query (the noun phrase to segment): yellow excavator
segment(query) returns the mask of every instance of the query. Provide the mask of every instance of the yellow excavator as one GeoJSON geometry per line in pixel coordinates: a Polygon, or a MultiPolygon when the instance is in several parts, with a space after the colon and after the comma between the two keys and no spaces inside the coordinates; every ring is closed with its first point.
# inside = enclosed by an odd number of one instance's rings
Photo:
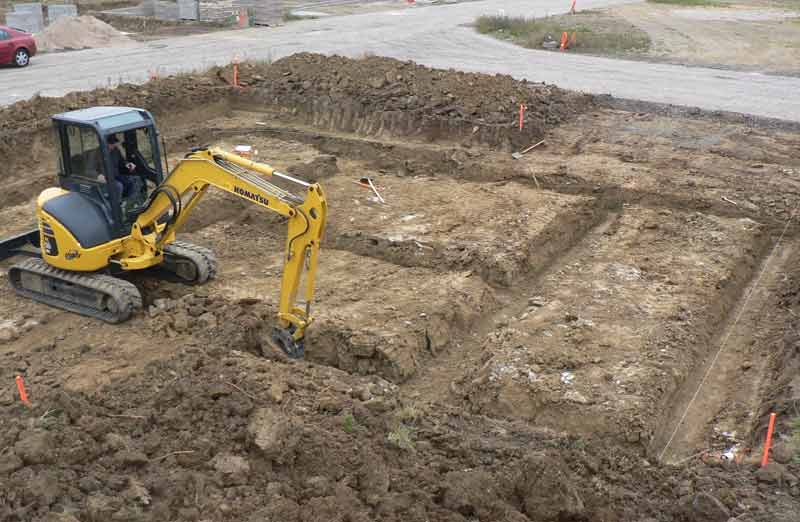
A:
{"type": "Polygon", "coordinates": [[[142,297],[134,284],[117,276],[129,271],[160,267],[189,284],[201,284],[216,276],[217,262],[211,250],[176,239],[176,234],[211,185],[287,218],[288,228],[278,315],[273,341],[292,358],[304,356],[304,332],[313,319],[310,311],[321,239],[325,229],[327,206],[321,186],[288,176],[265,164],[215,148],[193,148],[166,177],[166,151],[161,150],[154,119],[147,110],[125,107],[93,107],[52,116],[58,153],[58,186],[44,190],[37,199],[38,228],[0,242],[0,260],[25,253],[30,257],[8,268],[8,277],[17,294],[60,308],[113,323],[125,321],[142,307],[142,297]],[[297,293],[305,275],[304,303],[299,303],[297,293]],[[286,189],[287,185],[301,188],[305,193],[302,198],[286,189]]]}

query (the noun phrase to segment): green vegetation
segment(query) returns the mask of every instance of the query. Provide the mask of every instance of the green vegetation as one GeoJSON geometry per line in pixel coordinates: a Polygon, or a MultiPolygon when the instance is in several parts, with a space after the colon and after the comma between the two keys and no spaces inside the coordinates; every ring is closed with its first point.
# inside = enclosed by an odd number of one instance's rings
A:
{"type": "Polygon", "coordinates": [[[316,16],[301,16],[295,15],[292,11],[288,11],[283,14],[283,21],[286,22],[305,20],[312,20],[319,18],[316,16]]]}
{"type": "Polygon", "coordinates": [[[664,4],[683,6],[695,6],[718,7],[726,5],[718,1],[712,0],[646,0],[651,3],[664,4]]]}
{"type": "Polygon", "coordinates": [[[496,16],[481,16],[476,23],[476,28],[481,33],[508,40],[528,48],[541,49],[546,34],[558,43],[563,32],[567,32],[570,37],[575,33],[575,43],[570,45],[571,50],[582,52],[604,54],[613,54],[644,51],[650,47],[650,39],[645,32],[621,20],[614,19],[606,15],[596,16],[597,13],[569,15],[537,19],[520,17],[496,16]]]}
{"type": "Polygon", "coordinates": [[[413,404],[408,404],[404,406],[399,410],[395,412],[395,416],[400,422],[413,425],[423,416],[423,412],[417,405],[413,404]]]}
{"type": "Polygon", "coordinates": [[[356,431],[356,423],[355,419],[352,414],[346,414],[343,419],[343,425],[342,427],[344,432],[351,434],[356,431]]]}
{"type": "Polygon", "coordinates": [[[412,436],[412,430],[407,426],[403,424],[399,424],[396,429],[389,433],[387,437],[388,442],[397,448],[408,451],[413,451],[415,448],[412,436]]]}

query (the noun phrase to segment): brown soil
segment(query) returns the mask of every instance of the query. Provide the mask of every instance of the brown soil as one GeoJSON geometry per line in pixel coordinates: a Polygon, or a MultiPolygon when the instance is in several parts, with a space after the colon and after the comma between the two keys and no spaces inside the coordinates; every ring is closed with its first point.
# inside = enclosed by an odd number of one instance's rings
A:
{"type": "MultiPolygon", "coordinates": [[[[241,67],[247,89],[236,91],[223,82],[228,70],[15,105],[3,110],[0,146],[52,157],[48,115],[69,108],[112,102],[152,109],[169,144],[171,165],[190,147],[210,143],[229,149],[238,144],[254,145],[259,159],[325,186],[330,210],[305,361],[288,362],[265,342],[273,323],[285,230],[280,219],[214,191],[190,218],[183,238],[212,247],[221,261],[219,277],[203,287],[187,287],[148,273],[131,276],[144,295],[148,311],[121,325],[102,324],[17,298],[4,283],[0,292],[0,495],[0,521],[210,520],[649,521],[794,521],[800,502],[800,487],[791,430],[797,399],[797,225],[790,221],[775,257],[769,255],[800,195],[799,135],[773,129],[694,118],[596,108],[588,97],[502,78],[430,70],[378,57],[354,61],[300,55],[268,65],[241,67]],[[774,463],[758,471],[759,446],[769,411],[780,412],[774,463]],[[550,120],[520,133],[513,121],[517,101],[526,99],[530,115],[550,113],[550,120]],[[519,141],[529,144],[543,136],[547,144],[514,161],[506,149],[519,141]],[[16,374],[24,376],[33,407],[21,406],[13,386],[16,374]],[[354,180],[371,176],[387,203],[381,204],[354,180]],[[407,95],[414,88],[418,101],[405,112],[397,104],[407,95]],[[713,359],[699,402],[690,400],[713,359]],[[455,93],[444,113],[434,100],[455,93]],[[735,462],[719,456],[738,442],[735,462]],[[677,433],[663,461],[658,459],[673,431],[677,433]],[[299,92],[330,99],[304,102],[299,92]],[[495,112],[507,115],[505,122],[489,122],[495,112]],[[458,84],[474,83],[464,99],[458,84]],[[492,101],[509,100],[501,112],[492,101]]],[[[25,154],[2,164],[0,175],[10,189],[1,197],[0,232],[4,236],[33,225],[33,199],[53,179],[52,163],[32,164],[25,154]]]]}
{"type": "Polygon", "coordinates": [[[73,17],[62,17],[46,27],[43,31],[36,35],[36,41],[38,49],[43,52],[105,47],[121,47],[135,44],[132,40],[110,25],[92,16],[85,15],[73,17]]]}

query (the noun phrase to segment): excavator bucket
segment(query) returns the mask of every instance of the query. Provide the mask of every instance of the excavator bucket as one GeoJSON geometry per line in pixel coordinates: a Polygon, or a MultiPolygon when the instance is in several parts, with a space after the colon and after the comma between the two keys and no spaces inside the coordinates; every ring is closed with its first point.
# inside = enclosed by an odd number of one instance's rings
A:
{"type": "Polygon", "coordinates": [[[0,261],[16,255],[30,255],[34,256],[39,255],[38,250],[40,240],[40,236],[38,228],[28,231],[0,241],[0,261]],[[37,250],[33,250],[31,247],[35,247],[37,250]]]}

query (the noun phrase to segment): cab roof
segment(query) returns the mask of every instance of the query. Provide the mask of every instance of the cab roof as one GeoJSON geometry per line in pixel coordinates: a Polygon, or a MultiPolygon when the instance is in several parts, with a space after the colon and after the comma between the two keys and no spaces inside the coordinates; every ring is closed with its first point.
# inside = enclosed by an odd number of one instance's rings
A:
{"type": "Polygon", "coordinates": [[[127,107],[100,106],[66,112],[52,116],[53,121],[68,123],[90,125],[102,132],[123,128],[132,128],[139,127],[152,123],[152,117],[149,112],[142,109],[127,107]]]}

